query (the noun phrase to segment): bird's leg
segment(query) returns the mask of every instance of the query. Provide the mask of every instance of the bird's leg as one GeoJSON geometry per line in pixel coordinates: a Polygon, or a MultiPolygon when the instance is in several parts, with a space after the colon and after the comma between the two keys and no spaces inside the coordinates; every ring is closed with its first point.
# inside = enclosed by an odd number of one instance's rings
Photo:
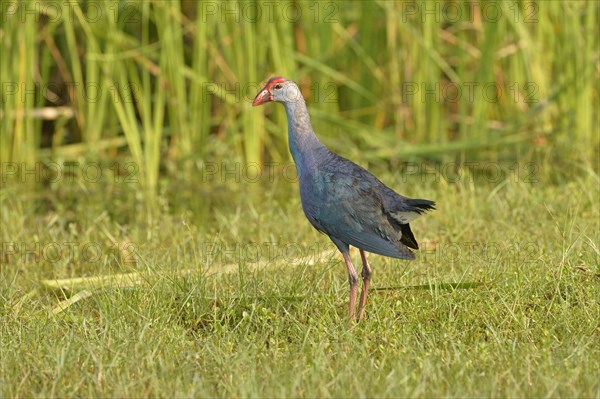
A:
{"type": "Polygon", "coordinates": [[[364,309],[366,302],[372,271],[368,262],[367,257],[365,251],[361,249],[360,252],[362,260],[363,266],[361,273],[363,280],[363,286],[360,297],[359,304],[358,316],[359,320],[363,318],[364,314],[364,309]]]}
{"type": "Polygon", "coordinates": [[[353,265],[348,252],[343,252],[344,260],[346,264],[349,276],[350,293],[349,312],[349,316],[350,322],[355,321],[355,310],[357,291],[357,287],[358,279],[356,271],[353,265]]]}

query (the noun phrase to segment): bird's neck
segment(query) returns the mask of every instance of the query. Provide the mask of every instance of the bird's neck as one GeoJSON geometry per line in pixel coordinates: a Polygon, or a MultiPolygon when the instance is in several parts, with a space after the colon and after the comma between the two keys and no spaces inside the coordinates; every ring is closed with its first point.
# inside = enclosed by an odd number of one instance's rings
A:
{"type": "Polygon", "coordinates": [[[309,115],[306,106],[305,102],[302,98],[297,101],[284,103],[287,116],[288,124],[289,148],[297,168],[300,175],[302,175],[304,169],[308,168],[318,159],[314,157],[319,149],[325,149],[325,147],[318,139],[315,134],[311,124],[309,115]]]}

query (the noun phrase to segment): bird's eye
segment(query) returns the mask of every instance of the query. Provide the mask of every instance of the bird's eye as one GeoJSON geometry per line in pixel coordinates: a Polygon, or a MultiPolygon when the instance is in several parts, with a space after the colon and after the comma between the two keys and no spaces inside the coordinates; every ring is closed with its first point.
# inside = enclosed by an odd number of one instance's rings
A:
{"type": "Polygon", "coordinates": [[[282,85],[280,84],[276,84],[274,87],[274,89],[278,90],[282,88],[282,85]]]}

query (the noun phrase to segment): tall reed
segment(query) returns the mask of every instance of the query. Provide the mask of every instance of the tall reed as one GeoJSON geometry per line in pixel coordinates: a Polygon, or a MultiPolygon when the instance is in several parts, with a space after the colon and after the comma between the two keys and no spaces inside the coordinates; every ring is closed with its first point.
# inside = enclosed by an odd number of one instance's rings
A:
{"type": "Polygon", "coordinates": [[[160,163],[211,159],[225,151],[231,159],[259,162],[290,159],[286,148],[285,115],[280,108],[253,110],[249,101],[265,78],[278,73],[297,80],[306,94],[317,130],[327,145],[366,160],[427,158],[431,160],[528,159],[540,155],[555,162],[572,162],[571,151],[577,151],[579,163],[592,164],[598,160],[598,23],[598,2],[423,2],[377,1],[373,2],[245,1],[170,2],[147,0],[139,2],[102,2],[62,3],[31,1],[2,3],[0,74],[2,78],[0,161],[33,163],[49,159],[113,157],[124,149],[139,166],[147,192],[156,192],[160,163]],[[60,109],[56,118],[38,110],[60,109]]]}

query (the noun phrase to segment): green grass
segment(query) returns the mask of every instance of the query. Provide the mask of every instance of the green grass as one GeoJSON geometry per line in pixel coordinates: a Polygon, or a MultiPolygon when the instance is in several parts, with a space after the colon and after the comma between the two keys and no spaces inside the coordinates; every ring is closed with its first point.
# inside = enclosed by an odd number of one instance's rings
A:
{"type": "Polygon", "coordinates": [[[598,2],[589,1],[458,2],[338,1],[250,1],[168,2],[155,0],[63,3],[33,1],[3,2],[2,49],[13,56],[0,59],[4,95],[0,115],[0,161],[33,164],[37,161],[110,158],[124,150],[138,163],[143,187],[154,206],[160,170],[169,161],[188,171],[196,159],[213,159],[225,145],[229,157],[250,162],[280,161],[290,159],[281,130],[286,126],[283,110],[274,111],[270,120],[250,106],[250,100],[267,77],[277,73],[299,82],[312,107],[315,126],[335,149],[348,148],[356,154],[364,151],[369,160],[400,159],[475,160],[532,158],[542,162],[547,148],[555,149],[553,162],[569,165],[568,151],[576,150],[584,166],[596,165],[598,140],[598,59],[598,2]]]}
{"type": "Polygon", "coordinates": [[[214,194],[195,199],[202,185],[166,190],[159,197],[160,213],[149,223],[134,185],[67,184],[37,192],[18,186],[3,190],[0,198],[2,242],[31,247],[40,242],[40,259],[25,259],[26,255],[3,248],[0,290],[1,339],[0,394],[7,397],[87,396],[356,397],[437,397],[441,396],[548,397],[599,397],[600,341],[600,290],[598,176],[590,173],[558,186],[539,174],[537,184],[509,178],[498,184],[465,177],[453,185],[420,176],[393,177],[382,171],[381,178],[407,195],[438,199],[439,209],[412,224],[422,248],[415,262],[405,262],[371,255],[375,286],[367,306],[367,319],[350,329],[347,324],[348,281],[341,258],[326,237],[315,232],[302,215],[295,184],[279,178],[272,183],[215,184],[214,194]],[[61,256],[51,253],[51,243],[94,243],[102,252],[94,262],[82,249],[61,256]],[[62,281],[59,290],[48,281],[56,278],[80,280],[62,281]],[[121,273],[136,273],[134,278],[117,278],[121,273]],[[108,276],[104,284],[95,277],[108,276]]]}

